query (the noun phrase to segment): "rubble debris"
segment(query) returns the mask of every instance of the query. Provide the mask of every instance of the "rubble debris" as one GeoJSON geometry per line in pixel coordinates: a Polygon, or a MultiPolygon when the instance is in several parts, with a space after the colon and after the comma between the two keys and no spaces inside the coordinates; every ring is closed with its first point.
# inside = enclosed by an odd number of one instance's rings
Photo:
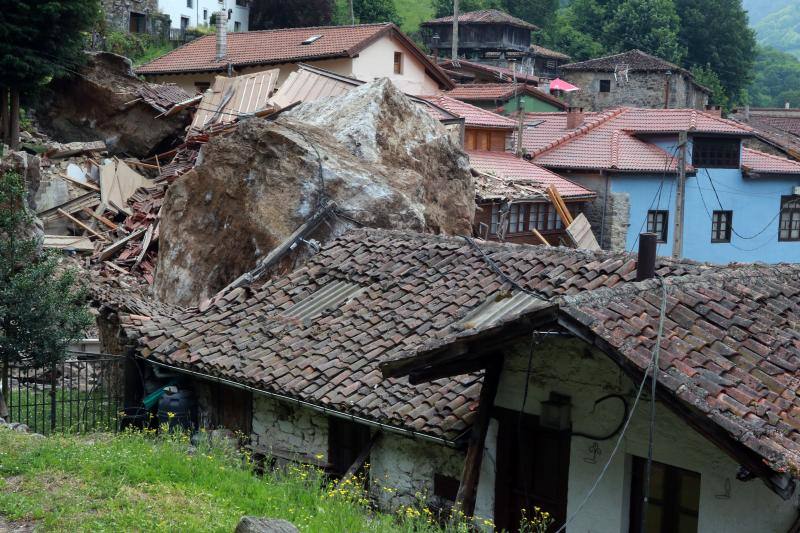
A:
{"type": "Polygon", "coordinates": [[[92,242],[89,238],[81,236],[49,235],[44,235],[43,247],[46,249],[55,249],[85,253],[94,253],[94,246],[92,242]]]}
{"type": "Polygon", "coordinates": [[[101,201],[104,206],[131,215],[132,211],[128,205],[128,200],[139,188],[152,186],[152,182],[133,170],[123,161],[115,158],[105,162],[100,168],[100,179],[101,201]]]}
{"type": "MultiPolygon", "coordinates": [[[[272,120],[254,118],[238,122],[226,135],[211,135],[203,146],[197,167],[174,180],[167,192],[162,211],[155,293],[163,302],[190,306],[209,298],[242,274],[249,271],[315,213],[326,199],[337,203],[336,215],[320,226],[313,238],[323,241],[344,231],[356,221],[369,226],[451,234],[470,233],[475,206],[473,185],[468,159],[441,124],[399,91],[385,78],[362,86],[340,96],[302,104],[272,120]]],[[[301,258],[311,248],[306,244],[296,247],[293,256],[301,258]]]]}
{"type": "Polygon", "coordinates": [[[43,155],[50,159],[59,159],[97,152],[105,152],[107,148],[105,141],[92,141],[90,142],[71,142],[64,145],[58,145],[47,150],[43,155]]]}
{"type": "Polygon", "coordinates": [[[53,80],[46,95],[34,110],[39,126],[44,132],[58,140],[83,141],[103,140],[111,154],[125,153],[137,157],[145,157],[158,147],[183,136],[189,114],[181,112],[168,117],[155,118],[159,113],[163,113],[170,101],[178,102],[189,99],[190,95],[176,86],[161,86],[142,81],[133,74],[130,59],[106,52],[87,52],[87,61],[73,77],[53,80]]]}

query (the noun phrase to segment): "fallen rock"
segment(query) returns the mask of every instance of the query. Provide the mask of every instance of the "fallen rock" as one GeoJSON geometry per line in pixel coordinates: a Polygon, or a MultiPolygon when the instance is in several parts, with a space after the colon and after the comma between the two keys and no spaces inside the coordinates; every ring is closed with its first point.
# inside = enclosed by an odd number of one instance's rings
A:
{"type": "Polygon", "coordinates": [[[234,533],[299,533],[298,528],[288,521],[281,519],[262,518],[250,516],[245,516],[240,519],[234,533]]]}
{"type": "Polygon", "coordinates": [[[103,140],[112,154],[126,153],[136,157],[144,157],[162,145],[181,135],[188,121],[187,113],[183,112],[171,117],[154,118],[161,112],[151,104],[153,98],[143,99],[141,95],[142,90],[153,92],[167,92],[174,101],[190,96],[175,86],[163,86],[142,81],[134,75],[130,60],[121,56],[105,52],[88,53],[87,63],[78,69],[79,75],[54,80],[50,85],[48,94],[36,108],[35,113],[39,127],[56,140],[64,142],[103,140]]]}
{"type": "MultiPolygon", "coordinates": [[[[323,243],[349,229],[355,220],[366,226],[422,232],[454,234],[470,233],[475,208],[473,183],[466,154],[452,140],[443,126],[384,79],[362,86],[342,96],[304,104],[272,121],[254,118],[241,122],[232,134],[213,137],[201,150],[198,167],[177,179],[169,188],[162,209],[155,286],[156,296],[165,302],[184,306],[201,303],[251,268],[314,214],[326,199],[334,201],[341,216],[329,216],[313,234],[313,238],[323,243]]],[[[283,272],[312,251],[312,246],[302,245],[282,267],[283,272]]]]}

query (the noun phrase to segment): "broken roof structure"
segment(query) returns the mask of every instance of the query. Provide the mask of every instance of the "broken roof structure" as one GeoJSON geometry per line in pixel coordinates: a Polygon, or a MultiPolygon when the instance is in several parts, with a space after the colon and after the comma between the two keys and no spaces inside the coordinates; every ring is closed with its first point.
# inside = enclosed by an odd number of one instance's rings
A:
{"type": "Polygon", "coordinates": [[[563,101],[540,90],[527,84],[517,83],[475,83],[459,85],[445,93],[449,96],[463,101],[476,102],[485,102],[506,101],[518,95],[525,95],[530,96],[548,103],[559,109],[565,109],[566,105],[563,101]]]}
{"type": "Polygon", "coordinates": [[[514,70],[504,67],[459,59],[456,61],[450,60],[446,60],[439,63],[440,67],[448,71],[460,72],[461,71],[470,71],[482,74],[485,78],[487,76],[499,82],[510,83],[515,81],[536,85],[538,85],[540,79],[538,76],[514,70]]]}
{"type": "MultiPolygon", "coordinates": [[[[636,282],[636,255],[468,241],[464,239],[381,230],[355,229],[326,246],[297,271],[255,287],[240,287],[222,294],[208,309],[175,309],[143,316],[120,305],[118,311],[130,345],[142,359],[246,386],[254,390],[332,414],[450,444],[462,438],[472,422],[481,387],[480,358],[536,327],[559,326],[599,348],[638,381],[650,362],[659,316],[661,279],[636,282]]],[[[800,422],[796,397],[800,334],[792,327],[800,318],[800,267],[752,265],[713,266],[658,257],[656,269],[666,288],[667,298],[658,383],[663,400],[694,427],[780,491],[786,488],[785,472],[800,472],[800,422]]]]}
{"type": "Polygon", "coordinates": [[[736,110],[731,117],[745,124],[754,129],[754,134],[762,141],[771,147],[776,149],[795,159],[800,159],[800,110],[796,109],[774,108],[747,108],[736,110]]]}

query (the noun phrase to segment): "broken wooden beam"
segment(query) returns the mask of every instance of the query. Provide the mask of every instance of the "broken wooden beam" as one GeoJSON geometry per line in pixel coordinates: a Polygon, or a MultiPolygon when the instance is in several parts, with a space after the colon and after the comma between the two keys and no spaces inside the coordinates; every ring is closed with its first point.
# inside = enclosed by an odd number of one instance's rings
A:
{"type": "Polygon", "coordinates": [[[146,232],[146,228],[142,228],[119,240],[115,242],[101,251],[98,261],[104,261],[112,256],[119,251],[130,241],[140,236],[146,232]]]}
{"type": "Polygon", "coordinates": [[[550,244],[539,231],[535,228],[531,228],[531,230],[533,234],[540,242],[540,244],[547,246],[551,246],[550,244]]]}
{"type": "Polygon", "coordinates": [[[338,484],[344,483],[347,479],[353,478],[366,462],[374,445],[381,439],[383,434],[381,432],[377,432],[372,435],[370,440],[365,447],[361,451],[352,464],[344,474],[338,484]]]}
{"type": "Polygon", "coordinates": [[[97,232],[89,226],[80,220],[65,211],[61,209],[58,209],[58,213],[65,217],[92,235],[104,241],[108,241],[108,239],[103,235],[97,232]]]}
{"type": "Polygon", "coordinates": [[[80,187],[96,192],[100,192],[100,188],[92,184],[87,182],[83,182],[74,178],[70,176],[65,173],[59,173],[59,176],[72,183],[80,187]]]}
{"type": "Polygon", "coordinates": [[[144,258],[147,252],[152,241],[153,234],[155,225],[150,224],[147,229],[142,243],[142,248],[133,265],[132,269],[138,266],[144,258]]]}
{"type": "Polygon", "coordinates": [[[464,513],[465,516],[471,516],[474,512],[478,481],[485,445],[486,436],[503,365],[503,355],[498,353],[490,362],[485,372],[479,400],[477,417],[473,424],[459,487],[457,494],[454,508],[464,513]]]}
{"type": "Polygon", "coordinates": [[[118,225],[114,223],[107,218],[103,216],[96,213],[89,208],[83,207],[82,211],[96,220],[100,222],[112,230],[117,230],[118,225]]]}
{"type": "Polygon", "coordinates": [[[57,159],[71,157],[92,152],[99,152],[106,151],[107,147],[105,141],[93,141],[91,142],[76,142],[66,145],[62,148],[55,148],[47,151],[44,155],[50,159],[57,159]]]}

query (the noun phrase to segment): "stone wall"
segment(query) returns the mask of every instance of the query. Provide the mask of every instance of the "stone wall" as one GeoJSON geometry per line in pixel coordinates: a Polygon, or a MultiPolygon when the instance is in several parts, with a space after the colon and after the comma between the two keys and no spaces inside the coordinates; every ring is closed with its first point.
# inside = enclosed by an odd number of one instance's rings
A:
{"type": "Polygon", "coordinates": [[[130,23],[131,13],[141,14],[145,16],[146,33],[161,36],[168,40],[171,22],[169,16],[159,12],[158,0],[102,0],[102,6],[104,11],[107,29],[128,32],[131,28],[130,23]]]}
{"type": "Polygon", "coordinates": [[[253,411],[251,443],[266,450],[273,449],[277,452],[287,452],[308,457],[314,457],[323,462],[327,462],[328,452],[328,421],[325,416],[308,409],[271,399],[264,396],[256,395],[253,401],[253,411]]]}
{"type": "MultiPolygon", "coordinates": [[[[570,93],[567,98],[569,105],[582,107],[588,111],[598,111],[621,106],[651,108],[664,108],[666,93],[667,75],[662,72],[629,72],[627,81],[616,81],[613,72],[573,71],[564,71],[561,78],[581,88],[581,91],[570,93]],[[600,93],[599,88],[600,80],[610,80],[610,92],[600,93]]],[[[687,108],[704,109],[708,99],[706,94],[699,90],[686,75],[674,74],[669,76],[669,108],[687,108]]]]}
{"type": "Polygon", "coordinates": [[[370,458],[370,492],[382,510],[396,510],[399,506],[413,504],[419,498],[426,498],[429,504],[440,508],[444,503],[434,496],[434,476],[438,474],[460,480],[465,455],[463,451],[430,442],[408,438],[392,434],[385,434],[372,450],[370,458]]]}

